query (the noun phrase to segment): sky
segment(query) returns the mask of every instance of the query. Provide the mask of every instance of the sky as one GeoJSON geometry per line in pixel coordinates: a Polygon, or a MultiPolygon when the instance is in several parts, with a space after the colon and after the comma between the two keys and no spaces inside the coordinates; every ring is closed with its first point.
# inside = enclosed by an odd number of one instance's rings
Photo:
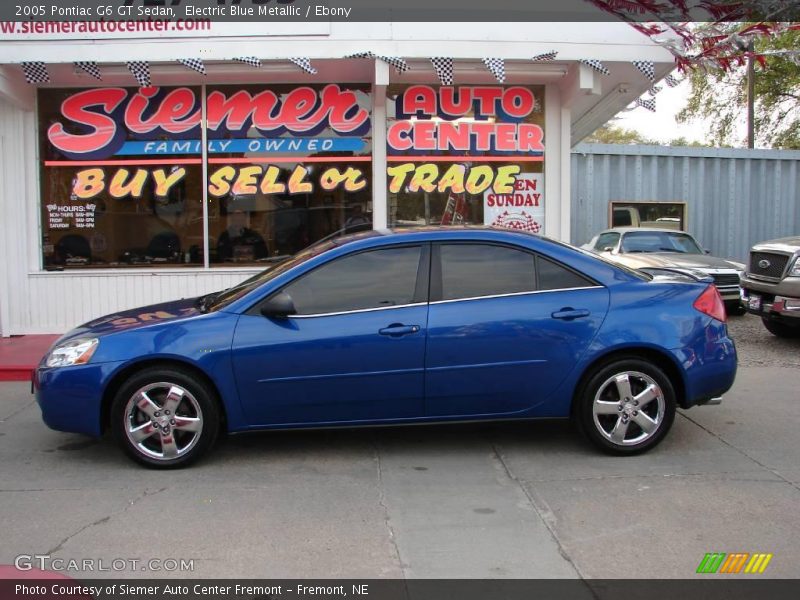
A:
{"type": "Polygon", "coordinates": [[[700,120],[680,124],[676,122],[675,117],[686,104],[690,93],[691,87],[688,80],[684,80],[678,86],[671,88],[662,81],[658,84],[662,89],[656,96],[656,112],[654,113],[642,107],[638,107],[628,112],[619,113],[613,124],[623,128],[635,130],[645,137],[662,142],[667,142],[678,137],[684,137],[689,141],[705,142],[707,138],[707,126],[700,120]]]}

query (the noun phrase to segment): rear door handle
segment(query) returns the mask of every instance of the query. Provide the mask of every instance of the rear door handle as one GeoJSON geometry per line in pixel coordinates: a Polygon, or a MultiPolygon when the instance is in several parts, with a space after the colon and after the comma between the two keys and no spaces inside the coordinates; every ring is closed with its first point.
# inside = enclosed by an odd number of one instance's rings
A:
{"type": "Polygon", "coordinates": [[[552,313],[551,317],[555,319],[568,320],[573,320],[579,318],[586,317],[590,315],[590,311],[585,309],[573,309],[568,307],[552,313]]]}
{"type": "Polygon", "coordinates": [[[399,337],[405,335],[416,333],[420,330],[420,326],[416,325],[392,324],[387,327],[380,329],[378,334],[394,337],[399,337]]]}

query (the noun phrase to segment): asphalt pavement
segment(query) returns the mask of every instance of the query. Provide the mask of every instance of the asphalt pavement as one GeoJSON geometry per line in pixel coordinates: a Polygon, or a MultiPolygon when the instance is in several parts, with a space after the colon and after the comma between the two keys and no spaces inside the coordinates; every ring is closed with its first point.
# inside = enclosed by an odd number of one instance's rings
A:
{"type": "Polygon", "coordinates": [[[226,438],[207,459],[186,471],[158,472],[140,468],[124,457],[111,442],[51,431],[43,425],[27,384],[0,383],[0,565],[58,559],[81,568],[90,560],[95,572],[68,570],[72,576],[320,578],[439,578],[691,578],[706,552],[768,552],[774,555],[763,577],[800,576],[800,340],[780,340],[770,335],[753,316],[733,318],[729,327],[739,350],[740,368],[736,384],[720,406],[681,411],[667,440],[644,456],[621,458],[600,455],[565,422],[460,425],[256,434],[226,438]]]}

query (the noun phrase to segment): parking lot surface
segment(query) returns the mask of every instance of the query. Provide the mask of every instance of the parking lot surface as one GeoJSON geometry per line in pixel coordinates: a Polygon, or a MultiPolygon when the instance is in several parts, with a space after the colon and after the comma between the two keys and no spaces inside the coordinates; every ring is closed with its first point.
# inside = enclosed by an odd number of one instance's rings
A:
{"type": "Polygon", "coordinates": [[[734,317],[729,326],[740,356],[738,380],[721,405],[680,411],[670,435],[656,450],[642,456],[621,458],[600,455],[565,422],[462,425],[269,433],[229,437],[193,469],[168,472],[147,471],[127,460],[108,438],[99,441],[46,429],[26,384],[0,384],[0,564],[12,564],[20,554],[95,561],[95,567],[126,560],[124,571],[85,572],[81,576],[318,578],[452,577],[691,578],[706,552],[767,552],[775,555],[763,577],[798,577],[800,560],[800,340],[779,340],[768,333],[754,316],[734,317]],[[192,571],[147,570],[150,561],[191,560],[192,571]]]}

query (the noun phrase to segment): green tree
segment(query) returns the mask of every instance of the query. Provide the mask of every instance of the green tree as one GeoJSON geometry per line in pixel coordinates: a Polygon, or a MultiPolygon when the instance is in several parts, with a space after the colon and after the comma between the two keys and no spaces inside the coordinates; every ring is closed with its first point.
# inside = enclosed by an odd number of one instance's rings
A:
{"type": "Polygon", "coordinates": [[[582,141],[586,143],[623,144],[651,144],[658,143],[642,136],[639,132],[607,123],[585,138],[582,141]]]}
{"type": "MultiPolygon", "coordinates": [[[[755,87],[755,127],[757,146],[775,148],[800,149],[800,61],[796,62],[800,57],[800,31],[794,30],[774,37],[764,36],[755,38],[755,54],[763,56],[764,65],[756,64],[755,87]]],[[[746,121],[746,104],[747,98],[746,65],[734,65],[729,70],[705,68],[698,68],[690,74],[691,92],[687,105],[677,116],[678,122],[688,122],[702,119],[708,123],[708,136],[718,145],[744,146],[743,125],[746,121]]]]}

